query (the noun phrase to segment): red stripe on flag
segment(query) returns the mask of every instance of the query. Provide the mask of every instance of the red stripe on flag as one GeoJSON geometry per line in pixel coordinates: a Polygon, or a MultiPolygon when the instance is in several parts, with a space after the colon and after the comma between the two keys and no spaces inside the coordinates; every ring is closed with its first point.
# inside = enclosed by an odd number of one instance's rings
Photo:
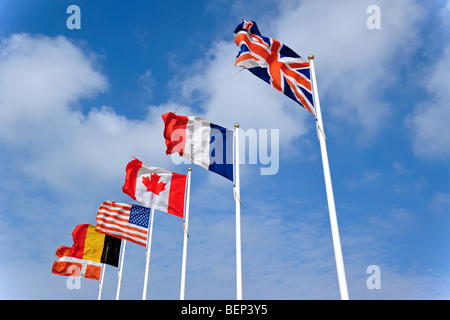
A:
{"type": "MultiPolygon", "coordinates": [[[[127,222],[125,223],[127,224],[121,224],[116,221],[122,221],[124,220],[120,220],[116,217],[115,216],[113,221],[105,219],[105,218],[97,216],[96,218],[97,224],[102,226],[111,225],[115,225],[119,227],[121,227],[121,229],[112,227],[112,226],[108,227],[108,230],[118,231],[125,232],[134,232],[142,234],[146,234],[141,229],[133,227],[127,222]]],[[[145,236],[140,237],[140,238],[146,240],[147,236],[145,236]]],[[[139,238],[140,236],[136,235],[135,236],[139,238]]]]}
{"type": "MultiPolygon", "coordinates": [[[[136,243],[141,245],[146,246],[147,236],[145,236],[137,234],[131,234],[134,230],[130,228],[120,228],[112,226],[109,226],[103,225],[100,221],[97,226],[97,232],[105,233],[118,238],[136,243]]],[[[141,232],[141,230],[137,230],[137,232],[141,232]]]]}
{"type": "Polygon", "coordinates": [[[138,159],[134,159],[127,164],[126,170],[126,174],[125,183],[122,189],[123,192],[127,194],[136,201],[135,191],[136,189],[136,184],[137,174],[139,170],[142,166],[142,162],[138,159]]]}
{"type": "Polygon", "coordinates": [[[172,173],[171,183],[169,196],[168,207],[168,213],[173,214],[182,218],[184,217],[184,206],[185,196],[186,180],[188,176],[176,173],[172,173]]]}
{"type": "Polygon", "coordinates": [[[87,224],[80,224],[82,225],[77,225],[73,232],[72,233],[74,243],[71,249],[70,257],[71,256],[79,259],[83,259],[83,257],[85,246],[85,242],[87,231],[89,225],[87,224]]]}
{"type": "Polygon", "coordinates": [[[165,140],[166,148],[167,146],[166,154],[178,153],[182,156],[184,152],[185,145],[186,139],[186,129],[188,121],[188,116],[178,116],[171,112],[161,115],[165,126],[163,134],[165,140]]]}
{"type": "Polygon", "coordinates": [[[129,222],[130,216],[130,211],[133,205],[125,203],[120,203],[108,201],[104,201],[100,206],[96,218],[97,223],[96,228],[96,232],[104,233],[125,240],[134,242],[141,245],[146,246],[148,228],[136,225],[129,222]]]}

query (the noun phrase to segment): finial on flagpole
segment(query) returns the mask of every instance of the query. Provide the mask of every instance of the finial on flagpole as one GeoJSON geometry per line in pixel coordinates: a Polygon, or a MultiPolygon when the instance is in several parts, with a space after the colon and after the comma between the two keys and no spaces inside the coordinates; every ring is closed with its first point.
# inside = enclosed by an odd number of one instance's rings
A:
{"type": "Polygon", "coordinates": [[[191,169],[189,166],[188,171],[192,171],[192,167],[191,169]]]}
{"type": "Polygon", "coordinates": [[[314,59],[314,55],[313,54],[309,54],[308,58],[309,60],[313,60],[314,59]]]}
{"type": "Polygon", "coordinates": [[[237,122],[234,126],[235,128],[239,128],[239,124],[237,122]]]}

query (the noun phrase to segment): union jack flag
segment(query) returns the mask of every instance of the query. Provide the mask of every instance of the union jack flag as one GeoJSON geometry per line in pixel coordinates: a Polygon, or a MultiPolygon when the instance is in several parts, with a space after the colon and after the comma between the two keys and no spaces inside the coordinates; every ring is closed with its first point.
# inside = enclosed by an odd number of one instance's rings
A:
{"type": "Polygon", "coordinates": [[[255,22],[253,21],[244,20],[234,31],[234,40],[240,49],[236,59],[235,66],[246,68],[255,75],[268,83],[273,87],[298,103],[312,113],[315,114],[310,76],[310,63],[303,59],[291,49],[285,45],[274,39],[262,36],[259,31],[255,22]]]}

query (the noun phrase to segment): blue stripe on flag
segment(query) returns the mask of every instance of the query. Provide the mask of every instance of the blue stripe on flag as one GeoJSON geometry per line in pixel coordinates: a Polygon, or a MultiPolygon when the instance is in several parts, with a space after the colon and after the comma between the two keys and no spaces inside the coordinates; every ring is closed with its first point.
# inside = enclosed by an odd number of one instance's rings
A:
{"type": "Polygon", "coordinates": [[[211,123],[210,126],[211,130],[210,151],[210,164],[208,170],[216,173],[232,181],[233,181],[233,131],[211,123]]]}

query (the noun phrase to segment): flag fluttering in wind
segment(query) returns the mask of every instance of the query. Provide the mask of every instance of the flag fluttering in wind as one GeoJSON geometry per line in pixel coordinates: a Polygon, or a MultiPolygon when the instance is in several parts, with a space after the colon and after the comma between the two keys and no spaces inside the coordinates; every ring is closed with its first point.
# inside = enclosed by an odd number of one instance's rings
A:
{"type": "Polygon", "coordinates": [[[344,265],[339,233],[328,159],[325,136],[314,66],[314,57],[311,53],[308,57],[309,62],[303,59],[290,48],[274,39],[262,36],[255,22],[244,20],[234,30],[234,40],[239,48],[238,54],[234,65],[247,69],[255,75],[268,83],[273,87],[287,96],[315,115],[316,119],[316,124],[321,151],[330,220],[332,235],[341,299],[345,300],[349,299],[344,265]]]}
{"type": "Polygon", "coordinates": [[[271,85],[273,87],[298,103],[312,113],[315,114],[310,74],[310,63],[302,58],[290,48],[276,40],[261,35],[255,22],[246,20],[238,25],[234,32],[234,40],[240,50],[236,58],[235,65],[247,69],[255,75],[271,85]]]}
{"type": "Polygon", "coordinates": [[[76,258],[71,256],[71,248],[66,246],[60,246],[56,252],[56,258],[53,264],[52,273],[59,275],[67,276],[82,277],[96,280],[100,280],[100,276],[102,267],[102,263],[76,258]]]}
{"type": "Polygon", "coordinates": [[[72,234],[74,243],[72,247],[61,246],[57,249],[56,254],[57,258],[55,260],[51,271],[55,274],[67,276],[78,276],[92,279],[99,280],[102,266],[103,263],[118,267],[121,240],[117,238],[97,232],[94,225],[87,224],[77,225],[72,234]]]}
{"type": "Polygon", "coordinates": [[[193,163],[233,181],[233,131],[214,124],[202,118],[195,116],[180,116],[170,112],[162,115],[165,127],[163,135],[167,149],[166,154],[177,153],[189,160],[193,163]]]}
{"type": "Polygon", "coordinates": [[[184,214],[184,208],[186,184],[187,175],[180,174],[148,165],[137,159],[134,159],[127,164],[125,182],[122,191],[144,206],[169,213],[183,218],[184,214]]]}
{"type": "Polygon", "coordinates": [[[109,201],[104,201],[100,206],[97,213],[96,222],[97,220],[96,230],[98,231],[118,238],[136,243],[140,245],[146,246],[147,240],[148,225],[150,212],[149,208],[144,207],[127,203],[120,203],[109,201]]]}

